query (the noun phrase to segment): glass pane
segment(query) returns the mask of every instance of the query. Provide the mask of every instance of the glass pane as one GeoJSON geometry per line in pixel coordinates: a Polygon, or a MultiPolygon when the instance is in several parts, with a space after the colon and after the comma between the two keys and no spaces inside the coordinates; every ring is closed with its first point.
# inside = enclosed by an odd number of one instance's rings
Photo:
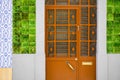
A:
{"type": "Polygon", "coordinates": [[[81,35],[80,40],[88,40],[88,27],[86,26],[81,26],[80,29],[81,29],[80,32],[80,37],[81,35]]]}
{"type": "Polygon", "coordinates": [[[81,44],[80,49],[81,53],[81,56],[88,56],[88,43],[86,42],[82,42],[79,44],[81,44]]]}
{"type": "Polygon", "coordinates": [[[71,26],[70,29],[70,40],[76,40],[76,26],[71,26]]]}
{"type": "Polygon", "coordinates": [[[56,45],[56,51],[57,57],[67,57],[68,53],[68,43],[66,42],[57,42],[56,45]]]}
{"type": "Polygon", "coordinates": [[[68,4],[68,0],[56,0],[56,4],[59,5],[67,5],[68,4]]]}
{"type": "Polygon", "coordinates": [[[68,27],[66,26],[57,26],[56,29],[57,32],[63,32],[61,33],[65,32],[68,32],[68,27]]]}
{"type": "Polygon", "coordinates": [[[79,0],[70,0],[70,4],[73,5],[78,5],[79,4],[79,0]]]}
{"type": "Polygon", "coordinates": [[[90,0],[90,4],[92,5],[96,5],[97,0],[90,0]]]}
{"type": "Polygon", "coordinates": [[[57,11],[56,14],[56,19],[57,17],[56,22],[58,24],[68,24],[68,10],[55,10],[57,11]]]}
{"type": "Polygon", "coordinates": [[[48,32],[54,32],[54,27],[53,26],[49,26],[48,28],[48,32]]]}
{"type": "Polygon", "coordinates": [[[90,45],[90,56],[96,56],[96,43],[95,42],[91,42],[90,45]]]}
{"type": "Polygon", "coordinates": [[[90,29],[90,40],[96,40],[96,35],[97,35],[96,31],[96,27],[91,26],[90,29]]]}
{"type": "Polygon", "coordinates": [[[64,26],[57,26],[56,29],[56,33],[57,31],[56,37],[57,39],[55,40],[67,40],[68,38],[68,27],[64,26]]]}
{"type": "Polygon", "coordinates": [[[71,57],[75,57],[76,55],[76,42],[71,42],[70,45],[70,55],[71,57]]]}
{"type": "Polygon", "coordinates": [[[48,5],[54,5],[54,0],[45,0],[45,4],[48,5]]]}
{"type": "Polygon", "coordinates": [[[80,19],[81,23],[82,24],[88,24],[88,7],[82,7],[81,10],[81,19],[80,17],[81,21],[80,19]]]}
{"type": "Polygon", "coordinates": [[[48,10],[48,24],[54,24],[54,10],[48,10]]]}
{"type": "Polygon", "coordinates": [[[88,5],[88,0],[81,0],[81,5],[88,5]]]}
{"type": "Polygon", "coordinates": [[[71,26],[70,28],[70,32],[76,32],[77,28],[76,30],[76,26],[71,26]]]}
{"type": "Polygon", "coordinates": [[[48,40],[54,40],[54,27],[53,26],[49,26],[48,29],[48,40]]]}
{"type": "Polygon", "coordinates": [[[90,24],[96,24],[96,17],[97,19],[96,14],[96,8],[90,8],[90,24]]]}
{"type": "Polygon", "coordinates": [[[72,24],[76,24],[76,10],[70,10],[70,23],[72,24]]]}
{"type": "Polygon", "coordinates": [[[49,42],[48,45],[48,55],[49,57],[53,57],[54,55],[54,43],[53,42],[49,42]]]}
{"type": "Polygon", "coordinates": [[[57,33],[56,37],[58,38],[55,40],[68,40],[68,34],[58,33],[57,33]]]}

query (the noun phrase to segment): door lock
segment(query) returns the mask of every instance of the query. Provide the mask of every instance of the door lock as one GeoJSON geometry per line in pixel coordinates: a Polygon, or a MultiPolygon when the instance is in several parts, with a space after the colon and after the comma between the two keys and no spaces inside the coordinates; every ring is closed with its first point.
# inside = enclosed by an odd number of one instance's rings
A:
{"type": "Polygon", "coordinates": [[[80,26],[77,26],[77,30],[79,31],[80,26]]]}

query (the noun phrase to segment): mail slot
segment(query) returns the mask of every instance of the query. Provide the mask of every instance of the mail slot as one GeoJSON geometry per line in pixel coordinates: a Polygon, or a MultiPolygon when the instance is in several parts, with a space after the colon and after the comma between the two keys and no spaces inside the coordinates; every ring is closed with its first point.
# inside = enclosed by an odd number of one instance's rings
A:
{"type": "Polygon", "coordinates": [[[82,65],[89,66],[93,65],[93,63],[91,62],[82,62],[82,65]]]}

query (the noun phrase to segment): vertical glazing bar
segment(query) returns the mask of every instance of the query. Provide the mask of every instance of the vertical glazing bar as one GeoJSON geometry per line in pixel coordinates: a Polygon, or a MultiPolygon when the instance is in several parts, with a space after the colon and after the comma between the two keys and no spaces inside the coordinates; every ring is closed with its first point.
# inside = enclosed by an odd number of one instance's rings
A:
{"type": "Polygon", "coordinates": [[[68,0],[68,5],[70,5],[70,0],[68,0]]]}
{"type": "MultiPolygon", "coordinates": [[[[96,44],[97,42],[96,41],[97,38],[97,21],[96,22],[95,20],[96,24],[95,22],[96,27],[94,28],[96,28],[95,31],[96,29],[95,33],[96,31],[95,36],[96,34],[95,44],[96,44]]],[[[97,7],[96,4],[97,6],[97,0],[96,1],[95,8],[96,8],[95,12],[95,16],[96,14],[97,16],[97,7]]],[[[96,45],[95,45],[95,48],[97,50],[97,49],[96,45]]],[[[97,20],[97,18],[98,17],[96,16],[96,21],[97,20]]],[[[97,51],[95,52],[95,56],[96,54],[97,51]]]]}
{"type": "MultiPolygon", "coordinates": [[[[80,1],[80,5],[78,9],[79,9],[78,12],[78,14],[76,14],[80,16],[77,18],[77,22],[80,29],[79,28],[78,35],[78,41],[77,39],[78,47],[77,45],[78,49],[78,53],[80,54],[77,54],[79,58],[81,55],[81,33],[80,35],[81,29],[81,0],[80,1]]],[[[76,17],[77,17],[77,16],[76,16],[76,17]]]]}
{"type": "Polygon", "coordinates": [[[79,5],[81,5],[81,0],[79,0],[79,5]]]}
{"type": "Polygon", "coordinates": [[[88,56],[90,56],[90,0],[88,0],[88,56]]]}
{"type": "Polygon", "coordinates": [[[54,34],[55,32],[54,37],[54,57],[56,57],[56,33],[57,35],[56,26],[56,9],[54,9],[54,34]]]}
{"type": "Polygon", "coordinates": [[[48,32],[47,27],[48,29],[47,25],[48,21],[47,23],[48,19],[48,10],[46,8],[46,16],[45,27],[46,27],[45,30],[47,36],[45,36],[46,42],[47,43],[45,43],[47,47],[45,48],[46,50],[46,55],[48,58],[48,32]]]}
{"type": "Polygon", "coordinates": [[[54,5],[56,5],[56,0],[54,0],[54,5]]]}
{"type": "Polygon", "coordinates": [[[70,9],[68,9],[68,57],[70,57],[70,9]]]}
{"type": "MultiPolygon", "coordinates": [[[[80,57],[80,43],[79,30],[78,32],[77,27],[80,23],[79,22],[79,17],[77,17],[78,16],[80,16],[79,11],[81,10],[77,10],[76,16],[77,24],[76,29],[76,38],[77,36],[76,40],[77,38],[76,43],[76,58],[79,59],[80,57]]],[[[76,75],[79,76],[79,71],[77,67],[77,71],[76,75]]],[[[79,77],[77,77],[77,80],[79,80],[79,77]]],[[[78,61],[76,64],[79,65],[78,61]]]]}
{"type": "MultiPolygon", "coordinates": [[[[81,47],[80,44],[81,44],[81,39],[80,39],[80,31],[81,31],[81,29],[79,29],[79,31],[77,30],[77,45],[76,46],[77,47],[77,51],[78,53],[76,53],[77,55],[76,56],[79,58],[81,54],[80,50],[81,51],[81,47]]],[[[81,7],[79,6],[79,8],[78,8],[79,10],[77,10],[77,16],[76,15],[77,25],[76,28],[77,28],[77,26],[79,26],[79,28],[80,28],[80,23],[81,23],[80,18],[81,18],[81,7]],[[77,17],[78,16],[78,17],[77,17]]]]}

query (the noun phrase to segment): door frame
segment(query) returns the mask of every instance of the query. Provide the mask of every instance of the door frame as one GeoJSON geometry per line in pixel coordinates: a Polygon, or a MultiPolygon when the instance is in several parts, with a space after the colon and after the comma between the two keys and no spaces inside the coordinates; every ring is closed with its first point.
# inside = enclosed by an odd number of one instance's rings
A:
{"type": "MultiPolygon", "coordinates": [[[[50,5],[46,6],[45,4],[45,20],[46,18],[45,27],[45,34],[47,35],[48,34],[47,30],[46,26],[47,28],[47,20],[48,20],[47,16],[48,10],[52,9],[56,11],[57,9],[61,9],[68,10],[72,9],[76,10],[76,16],[77,14],[76,19],[76,24],[75,25],[79,27],[83,24],[80,23],[80,14],[79,16],[81,9],[82,8],[87,6],[82,6],[81,8],[81,5],[74,6],[70,5],[72,6],[66,6],[62,5],[58,6],[60,5],[48,6],[50,5]]],[[[76,56],[77,57],[73,58],[74,62],[75,60],[77,64],[75,65],[80,66],[78,65],[82,63],[82,60],[85,61],[91,60],[89,62],[93,61],[92,62],[92,66],[93,64],[95,66],[94,70],[95,68],[95,72],[96,70],[96,56],[90,56],[90,54],[88,54],[87,58],[86,56],[84,57],[85,56],[80,56],[80,54],[81,54],[79,49],[77,48],[80,47],[80,29],[79,32],[76,28],[76,41],[77,39],[76,44],[77,44],[76,47],[77,51],[76,49],[76,56]],[[77,62],[75,59],[76,58],[79,60],[77,62]]],[[[48,49],[46,48],[45,47],[46,51],[45,49],[46,53],[45,52],[46,56],[46,62],[50,60],[69,60],[69,57],[68,59],[66,58],[57,58],[56,57],[56,53],[52,52],[55,54],[53,54],[55,57],[55,58],[49,57],[48,56],[48,51],[47,53],[48,49]]],[[[89,7],[87,7],[89,12],[88,13],[88,19],[87,19],[88,21],[87,26],[89,27],[93,25],[90,25],[90,19],[89,21],[90,17],[90,9],[92,8],[96,8],[96,4],[95,6],[89,7]]],[[[48,46],[47,41],[47,37],[49,36],[46,36],[45,41],[45,45],[48,46]]],[[[79,72],[78,71],[79,71],[77,67],[77,71],[76,73],[78,76],[79,72]]],[[[52,24],[55,24],[54,26],[56,26],[56,22],[56,20],[54,20],[55,23],[52,24]]],[[[92,24],[95,26],[93,27],[97,27],[97,22],[96,24],[95,22],[96,25],[92,24]]],[[[54,12],[54,16],[56,13],[57,12],[54,12]]],[[[95,38],[95,43],[97,43],[96,40],[95,38]]],[[[97,35],[97,30],[96,32],[96,37],[97,35]]],[[[96,79],[96,75],[95,73],[95,77],[96,79]]],[[[91,28],[87,29],[90,30],[90,29],[91,28]]],[[[89,44],[91,43],[89,42],[88,42],[89,44]]],[[[98,46],[94,47],[97,48],[97,47],[98,46]]],[[[78,78],[80,76],[76,77],[78,78]]],[[[68,24],[70,27],[69,23],[68,24]]],[[[89,41],[91,40],[86,40],[89,41]]],[[[70,19],[69,17],[68,19],[70,19]]],[[[97,11],[96,12],[97,14],[97,11]]]]}
{"type": "MultiPolygon", "coordinates": [[[[107,5],[106,7],[107,1],[108,0],[97,0],[97,46],[96,61],[96,80],[108,80],[108,76],[109,78],[108,73],[108,57],[106,49],[106,39],[107,41],[106,36],[106,11],[107,5]]],[[[45,8],[45,0],[43,0],[44,3],[43,8],[45,8]]],[[[38,1],[42,3],[42,2],[43,1],[39,0],[38,1]]],[[[43,22],[44,26],[41,27],[44,27],[45,26],[45,22],[44,24],[43,22]]],[[[45,14],[44,10],[42,13],[45,14]]],[[[41,34],[44,35],[44,32],[41,34]]],[[[43,49],[45,48],[44,46],[43,49]]],[[[38,5],[39,7],[39,4],[38,5]]],[[[44,53],[45,55],[45,52],[44,53]]],[[[36,70],[37,72],[37,69],[36,70]]]]}

